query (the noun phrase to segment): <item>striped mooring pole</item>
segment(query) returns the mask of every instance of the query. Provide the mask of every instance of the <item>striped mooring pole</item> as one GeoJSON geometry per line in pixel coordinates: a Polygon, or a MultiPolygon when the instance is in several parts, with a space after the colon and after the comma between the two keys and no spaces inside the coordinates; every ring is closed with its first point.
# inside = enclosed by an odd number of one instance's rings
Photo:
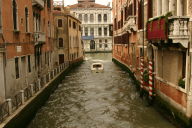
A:
{"type": "Polygon", "coordinates": [[[141,71],[140,78],[141,86],[140,84],[142,90],[143,88],[144,82],[143,78],[144,68],[144,58],[142,56],[140,59],[140,67],[141,65],[140,69],[141,71]]]}
{"type": "Polygon", "coordinates": [[[149,96],[152,97],[153,95],[153,63],[150,59],[149,61],[149,96]]]}

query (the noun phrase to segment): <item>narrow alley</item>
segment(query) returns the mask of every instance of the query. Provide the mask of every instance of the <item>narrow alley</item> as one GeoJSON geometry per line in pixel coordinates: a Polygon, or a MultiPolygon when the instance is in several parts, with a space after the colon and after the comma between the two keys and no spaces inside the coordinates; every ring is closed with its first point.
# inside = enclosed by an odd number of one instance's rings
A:
{"type": "Polygon", "coordinates": [[[89,54],[86,56],[87,60],[80,66],[73,70],[64,78],[63,82],[59,86],[57,90],[52,94],[47,102],[38,112],[35,117],[31,122],[28,128],[173,128],[175,127],[165,119],[152,107],[147,107],[146,102],[140,98],[138,92],[133,84],[133,81],[129,78],[129,74],[124,71],[119,67],[111,61],[111,54],[107,53],[101,53],[99,54],[89,54]],[[90,65],[94,62],[100,62],[104,64],[104,73],[92,73],[90,69],[90,65]]]}

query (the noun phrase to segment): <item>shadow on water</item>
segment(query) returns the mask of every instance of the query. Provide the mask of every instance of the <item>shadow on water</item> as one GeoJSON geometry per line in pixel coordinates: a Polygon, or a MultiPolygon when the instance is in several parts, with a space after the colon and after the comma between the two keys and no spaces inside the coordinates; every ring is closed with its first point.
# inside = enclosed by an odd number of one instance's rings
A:
{"type": "Polygon", "coordinates": [[[58,88],[51,96],[45,105],[45,106],[40,109],[36,116],[28,127],[29,128],[175,128],[170,123],[163,118],[151,107],[147,107],[145,103],[139,98],[139,95],[134,86],[132,81],[127,73],[123,71],[111,61],[111,54],[100,53],[98,54],[86,54],[86,60],[81,66],[77,68],[72,70],[65,78],[58,88]],[[90,65],[94,62],[102,62],[104,65],[104,73],[92,73],[90,70],[90,65]]]}

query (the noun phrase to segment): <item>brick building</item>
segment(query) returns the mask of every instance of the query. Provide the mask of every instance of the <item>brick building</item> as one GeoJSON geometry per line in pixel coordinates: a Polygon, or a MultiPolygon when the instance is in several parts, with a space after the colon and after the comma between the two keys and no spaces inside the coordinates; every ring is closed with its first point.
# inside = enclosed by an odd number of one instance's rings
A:
{"type": "Polygon", "coordinates": [[[192,15],[191,0],[145,0],[113,0],[113,9],[114,37],[113,54],[113,58],[126,66],[130,69],[138,81],[140,81],[140,88],[148,92],[150,98],[159,97],[162,101],[167,103],[167,106],[173,114],[180,112],[186,117],[190,117],[191,119],[192,114],[191,107],[192,109],[191,102],[192,99],[191,94],[191,88],[192,84],[191,75],[191,31],[191,21],[192,15]],[[171,110],[172,106],[175,110],[171,110]],[[149,76],[146,78],[145,76],[149,76]]]}
{"type": "Polygon", "coordinates": [[[25,1],[17,0],[13,0],[9,1],[8,0],[4,1],[0,1],[0,5],[1,9],[0,14],[1,19],[0,22],[1,26],[0,41],[0,78],[1,82],[0,87],[0,101],[4,101],[5,99],[10,98],[33,82],[41,75],[49,70],[53,65],[51,59],[52,55],[53,31],[52,9],[53,9],[52,5],[53,0],[29,0],[25,1]]]}

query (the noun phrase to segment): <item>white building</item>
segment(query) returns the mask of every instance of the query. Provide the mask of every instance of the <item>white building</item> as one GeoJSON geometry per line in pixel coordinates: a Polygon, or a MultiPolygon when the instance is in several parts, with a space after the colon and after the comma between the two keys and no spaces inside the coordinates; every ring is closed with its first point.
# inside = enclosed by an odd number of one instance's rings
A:
{"type": "Polygon", "coordinates": [[[78,3],[70,6],[68,7],[70,8],[72,13],[74,13],[77,18],[82,21],[82,39],[84,43],[84,46],[85,52],[108,52],[112,51],[112,22],[111,11],[112,11],[111,7],[98,4],[96,4],[94,0],[78,0],[78,3]]]}

